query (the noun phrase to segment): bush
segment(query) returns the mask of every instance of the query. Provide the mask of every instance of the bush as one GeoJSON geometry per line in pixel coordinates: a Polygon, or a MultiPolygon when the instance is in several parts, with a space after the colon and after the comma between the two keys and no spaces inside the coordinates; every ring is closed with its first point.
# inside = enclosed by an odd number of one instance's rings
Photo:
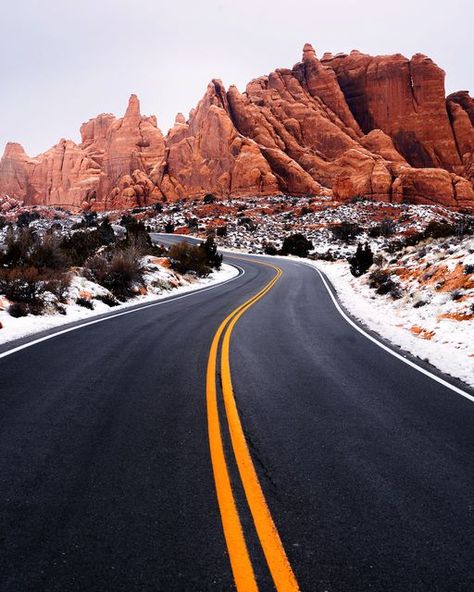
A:
{"type": "Polygon", "coordinates": [[[0,270],[0,292],[4,294],[9,301],[16,302],[20,302],[25,303],[34,314],[40,313],[44,307],[44,292],[50,292],[60,301],[64,301],[70,282],[69,274],[52,270],[41,270],[35,267],[16,267],[11,269],[5,268],[0,270]]]}
{"type": "Polygon", "coordinates": [[[15,302],[10,305],[7,312],[13,317],[16,318],[24,317],[28,315],[28,307],[24,303],[18,302],[15,302]]]}
{"type": "Polygon", "coordinates": [[[474,264],[465,264],[463,270],[465,275],[474,274],[474,264]]]}
{"type": "Polygon", "coordinates": [[[352,240],[357,236],[361,234],[362,230],[358,224],[344,221],[339,224],[335,225],[330,229],[333,235],[336,240],[340,240],[344,242],[348,242],[352,240]]]}
{"type": "Polygon", "coordinates": [[[76,299],[76,304],[82,307],[92,310],[94,309],[94,306],[92,301],[82,297],[80,297],[76,299]]]}
{"type": "Polygon", "coordinates": [[[203,203],[206,204],[211,204],[215,202],[216,201],[216,197],[212,194],[206,194],[203,199],[203,203]]]}
{"type": "Polygon", "coordinates": [[[143,277],[143,268],[140,259],[140,255],[135,248],[128,248],[114,253],[95,256],[86,261],[84,273],[90,279],[96,282],[109,290],[118,299],[125,300],[133,294],[132,289],[133,285],[142,281],[143,277]]]}
{"type": "Polygon", "coordinates": [[[246,230],[250,231],[248,232],[253,232],[257,229],[258,225],[249,217],[243,216],[237,218],[237,224],[240,225],[244,226],[246,230]]]}
{"type": "Polygon", "coordinates": [[[172,268],[179,273],[183,274],[193,272],[202,278],[210,273],[212,268],[220,269],[222,261],[222,256],[217,252],[217,248],[212,237],[208,237],[205,242],[197,246],[188,243],[184,241],[171,246],[168,254],[171,260],[172,268]]]}
{"type": "Polygon", "coordinates": [[[37,268],[31,267],[23,268],[4,269],[0,270],[0,292],[4,294],[9,301],[16,302],[22,302],[26,304],[30,304],[36,302],[44,290],[44,279],[37,268]]]}
{"type": "Polygon", "coordinates": [[[285,238],[281,249],[280,254],[285,256],[288,255],[293,255],[301,257],[307,257],[310,250],[313,250],[313,243],[300,233],[296,233],[285,238]]]}
{"type": "Polygon", "coordinates": [[[96,296],[96,300],[102,301],[102,302],[108,306],[113,307],[117,306],[121,303],[112,295],[110,294],[106,294],[104,295],[100,295],[96,296]]]}
{"type": "Polygon", "coordinates": [[[456,235],[456,227],[455,225],[444,222],[431,221],[427,226],[424,232],[424,236],[427,238],[444,238],[456,235]]]}
{"type": "Polygon", "coordinates": [[[377,294],[382,295],[390,294],[393,298],[397,299],[401,297],[401,289],[399,285],[395,282],[393,280],[389,271],[388,270],[376,269],[370,274],[369,279],[369,286],[374,289],[375,289],[377,294]]]}
{"type": "Polygon", "coordinates": [[[81,221],[73,225],[72,228],[73,229],[90,228],[97,227],[97,212],[91,211],[86,211],[88,212],[83,212],[81,221]]]}
{"type": "Polygon", "coordinates": [[[25,211],[27,212],[23,212],[18,216],[17,221],[17,225],[19,228],[28,227],[30,223],[36,220],[40,219],[41,216],[36,212],[31,212],[25,211]]]}
{"type": "Polygon", "coordinates": [[[393,220],[388,218],[384,218],[381,223],[369,229],[368,235],[373,238],[377,238],[381,236],[388,237],[394,234],[395,230],[395,224],[393,220]]]}
{"type": "Polygon", "coordinates": [[[70,277],[68,273],[62,273],[64,272],[57,273],[53,271],[49,270],[45,275],[44,286],[44,291],[50,292],[57,298],[59,302],[65,302],[68,294],[68,289],[70,285],[70,277]]]}
{"type": "Polygon", "coordinates": [[[198,247],[204,251],[205,257],[205,261],[211,268],[220,269],[222,263],[223,257],[222,255],[218,253],[216,245],[212,236],[211,236],[206,239],[207,240],[198,247]]]}
{"type": "Polygon", "coordinates": [[[357,247],[356,253],[349,260],[350,270],[351,274],[355,277],[359,277],[367,272],[372,265],[374,260],[373,254],[371,248],[366,242],[363,248],[360,242],[357,247]]]}
{"type": "Polygon", "coordinates": [[[278,254],[278,251],[274,244],[270,243],[266,245],[265,244],[264,251],[265,254],[274,256],[278,254]]]}
{"type": "Polygon", "coordinates": [[[164,229],[165,233],[170,233],[170,234],[174,233],[175,227],[174,223],[173,223],[169,221],[164,224],[164,229]]]}
{"type": "Polygon", "coordinates": [[[67,257],[60,247],[60,240],[55,234],[47,234],[43,238],[43,240],[35,242],[30,254],[28,263],[40,269],[65,270],[68,266],[69,262],[67,257]]]}
{"type": "Polygon", "coordinates": [[[70,261],[72,265],[80,266],[84,265],[84,262],[96,252],[102,245],[102,237],[101,232],[97,229],[89,230],[78,231],[64,238],[61,243],[61,248],[70,261]]]}

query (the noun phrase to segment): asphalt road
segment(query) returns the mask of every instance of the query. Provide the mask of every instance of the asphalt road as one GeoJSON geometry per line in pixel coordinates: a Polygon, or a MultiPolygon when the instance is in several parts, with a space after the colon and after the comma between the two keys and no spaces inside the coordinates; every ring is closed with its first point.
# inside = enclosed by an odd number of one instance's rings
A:
{"type": "MultiPolygon", "coordinates": [[[[227,591],[235,588],[209,447],[209,380],[205,376],[213,337],[224,318],[268,284],[277,272],[248,256],[236,262],[246,273],[217,288],[66,333],[0,359],[0,591],[5,592],[227,591]]],[[[244,312],[233,328],[230,353],[233,393],[258,481],[299,589],[310,592],[379,591],[473,592],[474,580],[474,403],[396,359],[351,327],[338,312],[316,271],[292,261],[274,260],[283,273],[270,290],[244,312]]],[[[224,356],[219,346],[216,382],[221,435],[233,496],[259,591],[276,590],[262,547],[231,438],[222,397],[219,360],[224,356]]]]}

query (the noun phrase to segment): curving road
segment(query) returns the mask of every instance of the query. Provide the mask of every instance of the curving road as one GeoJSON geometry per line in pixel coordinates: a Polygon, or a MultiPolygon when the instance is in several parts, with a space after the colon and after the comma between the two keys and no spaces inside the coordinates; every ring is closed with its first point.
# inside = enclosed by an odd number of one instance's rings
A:
{"type": "MultiPolygon", "coordinates": [[[[246,272],[227,284],[180,299],[172,299],[63,334],[3,357],[0,349],[0,591],[4,592],[126,592],[255,590],[354,591],[473,591],[474,583],[474,403],[393,356],[353,328],[337,310],[319,275],[312,269],[293,261],[271,260],[281,271],[239,254],[237,264],[246,272]],[[214,338],[224,318],[235,313],[235,326],[222,325],[222,335],[214,338]],[[230,376],[226,376],[226,337],[230,345],[230,376]],[[213,389],[217,416],[212,415],[213,389]],[[239,421],[245,440],[239,442],[239,421]]],[[[458,384],[468,396],[473,392],[458,384]]]]}

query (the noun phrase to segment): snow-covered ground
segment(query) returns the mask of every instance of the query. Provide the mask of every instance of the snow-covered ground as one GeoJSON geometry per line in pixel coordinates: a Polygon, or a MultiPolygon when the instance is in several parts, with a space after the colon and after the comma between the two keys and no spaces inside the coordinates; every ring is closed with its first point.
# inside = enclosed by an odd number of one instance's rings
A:
{"type": "Polygon", "coordinates": [[[442,371],[465,382],[474,387],[474,274],[465,273],[474,262],[474,239],[468,239],[448,247],[439,242],[425,252],[414,248],[395,263],[384,267],[392,272],[402,297],[395,299],[390,294],[380,295],[370,285],[370,273],[358,278],[352,277],[347,262],[306,261],[325,273],[333,284],[344,307],[363,324],[388,340],[414,355],[430,363],[442,371]]]}
{"type": "Polygon", "coordinates": [[[179,295],[224,282],[238,275],[238,269],[224,263],[219,271],[213,271],[208,277],[200,278],[189,275],[182,276],[163,266],[154,257],[147,257],[144,283],[148,293],[138,295],[124,303],[111,307],[96,298],[109,293],[107,290],[81,276],[74,276],[69,291],[67,303],[63,306],[67,314],[47,314],[36,316],[30,314],[26,317],[14,318],[7,313],[8,303],[0,297],[0,344],[79,320],[88,320],[103,313],[120,311],[138,304],[151,303],[172,296],[179,295]],[[76,303],[77,298],[83,298],[93,303],[93,311],[76,303]]]}

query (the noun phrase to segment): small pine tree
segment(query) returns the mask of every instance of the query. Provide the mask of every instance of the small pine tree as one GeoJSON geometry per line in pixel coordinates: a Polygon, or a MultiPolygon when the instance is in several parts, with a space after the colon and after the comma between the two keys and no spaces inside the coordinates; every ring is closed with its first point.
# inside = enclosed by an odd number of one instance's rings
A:
{"type": "Polygon", "coordinates": [[[349,259],[350,270],[352,275],[355,277],[359,277],[367,272],[373,263],[373,253],[368,243],[365,243],[364,248],[361,243],[358,243],[355,255],[349,259]]]}

